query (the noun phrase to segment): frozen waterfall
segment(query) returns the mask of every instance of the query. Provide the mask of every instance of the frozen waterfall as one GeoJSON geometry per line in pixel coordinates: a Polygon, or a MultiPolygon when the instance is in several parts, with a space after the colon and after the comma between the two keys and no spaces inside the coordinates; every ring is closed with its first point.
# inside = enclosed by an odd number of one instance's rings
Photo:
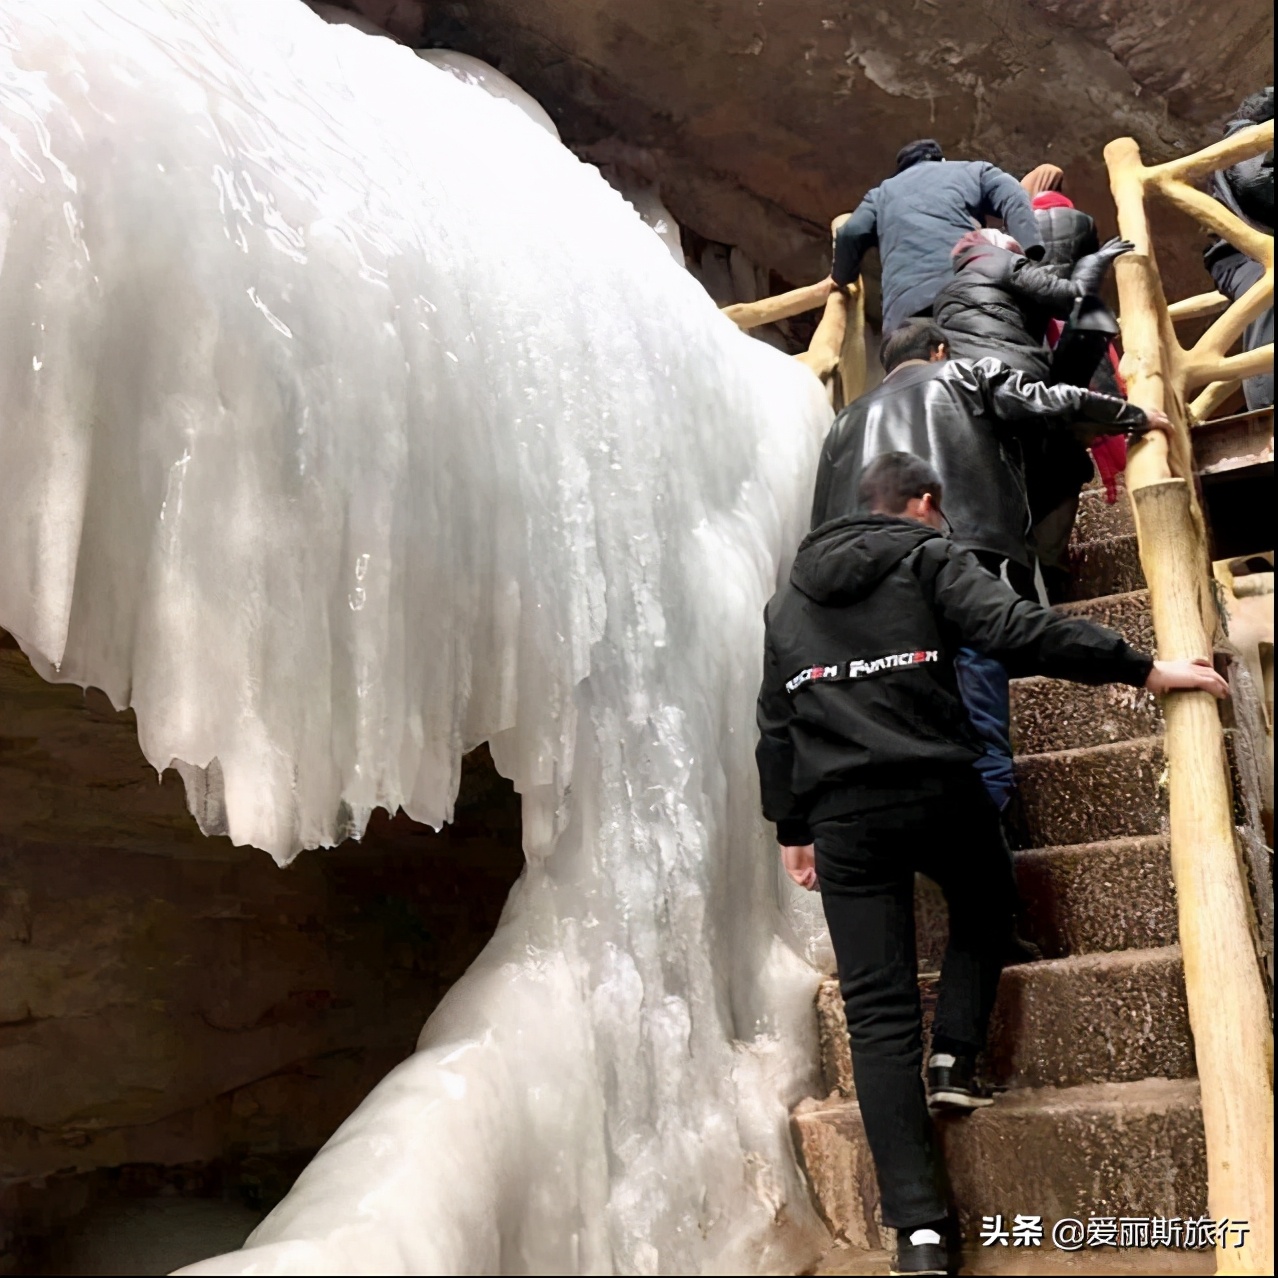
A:
{"type": "Polygon", "coordinates": [[[814,1068],[813,902],[784,885],[758,807],[751,752],[763,605],[803,525],[817,448],[831,413],[809,371],[734,329],[624,200],[516,105],[479,92],[392,42],[326,23],[295,0],[3,0],[0,30],[0,619],[47,678],[97,686],[136,711],[141,747],[155,767],[179,766],[201,825],[288,859],[360,831],[376,805],[437,825],[449,819],[463,751],[484,740],[523,796],[526,869],[486,950],[425,1026],[417,1052],[372,1092],[242,1250],[188,1273],[597,1273],[791,1272],[823,1238],[790,1154],[786,1115],[814,1068]]]}

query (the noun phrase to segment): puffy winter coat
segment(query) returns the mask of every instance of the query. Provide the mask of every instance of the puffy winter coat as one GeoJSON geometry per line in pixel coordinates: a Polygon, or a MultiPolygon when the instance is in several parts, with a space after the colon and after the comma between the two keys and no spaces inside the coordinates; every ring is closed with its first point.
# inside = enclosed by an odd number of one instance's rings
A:
{"type": "Polygon", "coordinates": [[[1052,358],[1045,338],[1050,319],[1067,319],[1083,289],[1047,266],[1037,266],[1022,255],[979,241],[954,256],[954,275],[937,295],[933,305],[934,320],[945,330],[952,356],[965,359],[995,358],[1037,381],[1048,381],[1052,358]]]}
{"type": "Polygon", "coordinates": [[[756,711],[760,737],[756,752],[765,817],[777,823],[779,840],[793,846],[811,842],[810,822],[853,810],[867,784],[928,769],[970,765],[981,752],[957,688],[953,664],[956,650],[966,646],[1002,661],[1014,675],[1042,674],[1095,684],[1112,681],[1140,686],[1147,678],[1153,662],[1113,632],[1083,619],[1064,616],[1024,600],[939,533],[917,522],[889,516],[869,515],[833,521],[812,533],[800,547],[789,580],[769,602],[765,616],[764,674],[756,711]]]}
{"type": "Polygon", "coordinates": [[[944,484],[943,505],[957,545],[1031,567],[1029,515],[1021,461],[1021,440],[1089,421],[1096,435],[1143,431],[1147,422],[1143,410],[1127,402],[1070,385],[1045,386],[990,358],[973,362],[954,360],[901,365],[879,386],[841,411],[827,436],[819,462],[811,521],[814,528],[832,519],[858,513],[858,487],[865,467],[882,452],[909,451],[932,462],[944,484]]]}
{"type": "Polygon", "coordinates": [[[1044,254],[1040,264],[1055,269],[1058,274],[1068,276],[1081,258],[1098,250],[1099,242],[1095,221],[1091,216],[1073,207],[1067,197],[1052,195],[1036,197],[1034,215],[1044,247],[1044,254]]]}
{"type": "Polygon", "coordinates": [[[963,235],[992,216],[1004,219],[1009,232],[1032,258],[1042,251],[1028,194],[1013,177],[985,161],[926,161],[917,163],[873,188],[836,234],[832,273],[836,283],[852,283],[860,273],[862,257],[877,244],[882,267],[883,331],[887,334],[913,315],[926,311],[950,276],[950,251],[963,235]]]}

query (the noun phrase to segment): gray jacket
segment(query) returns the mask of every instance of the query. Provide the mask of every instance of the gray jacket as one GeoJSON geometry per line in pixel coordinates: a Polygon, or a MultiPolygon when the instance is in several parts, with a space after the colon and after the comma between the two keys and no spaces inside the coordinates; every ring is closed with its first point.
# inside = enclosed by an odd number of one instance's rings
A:
{"type": "Polygon", "coordinates": [[[860,273],[862,258],[869,248],[878,245],[882,268],[883,332],[888,333],[912,316],[929,309],[937,293],[951,277],[950,251],[962,236],[992,216],[1001,218],[1028,257],[1037,261],[1043,250],[1029,195],[1012,176],[985,161],[926,161],[917,163],[872,189],[836,235],[832,276],[839,285],[853,282],[860,273]]]}

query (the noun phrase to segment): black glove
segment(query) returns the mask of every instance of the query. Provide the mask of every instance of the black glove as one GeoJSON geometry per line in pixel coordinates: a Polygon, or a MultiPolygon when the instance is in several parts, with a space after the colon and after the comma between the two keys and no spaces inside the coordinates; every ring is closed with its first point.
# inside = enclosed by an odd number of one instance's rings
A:
{"type": "Polygon", "coordinates": [[[1104,244],[1097,252],[1081,258],[1074,268],[1072,279],[1074,283],[1084,295],[1098,294],[1105,275],[1116,258],[1134,250],[1134,246],[1131,242],[1115,237],[1104,244]]]}

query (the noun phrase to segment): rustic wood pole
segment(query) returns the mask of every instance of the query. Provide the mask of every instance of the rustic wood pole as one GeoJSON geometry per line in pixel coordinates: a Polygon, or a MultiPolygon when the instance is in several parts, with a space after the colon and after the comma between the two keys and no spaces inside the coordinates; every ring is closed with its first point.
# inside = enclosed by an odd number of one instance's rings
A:
{"type": "Polygon", "coordinates": [[[795,316],[822,306],[830,295],[832,286],[827,280],[749,303],[739,303],[722,308],[722,312],[741,328],[748,329],[795,316]]]}
{"type": "MultiPolygon", "coordinates": [[[[1220,717],[1209,694],[1178,692],[1164,698],[1165,744],[1169,770],[1171,849],[1188,1004],[1200,1082],[1207,1153],[1209,1211],[1215,1219],[1247,1220],[1250,1230],[1243,1247],[1217,1246],[1217,1274],[1273,1274],[1273,1127],[1272,1030],[1255,945],[1251,902],[1235,839],[1230,785],[1220,717]]],[[[1175,338],[1152,252],[1144,201],[1147,175],[1134,139],[1119,139],[1105,149],[1121,234],[1137,247],[1116,263],[1125,354],[1123,362],[1131,399],[1145,408],[1165,410],[1176,426],[1172,447],[1158,434],[1133,446],[1127,474],[1160,655],[1164,659],[1211,656],[1210,633],[1201,607],[1208,587],[1207,553],[1192,488],[1192,466],[1184,403],[1184,355],[1175,338]]],[[[1198,171],[1183,163],[1171,176],[1198,171]]]]}

